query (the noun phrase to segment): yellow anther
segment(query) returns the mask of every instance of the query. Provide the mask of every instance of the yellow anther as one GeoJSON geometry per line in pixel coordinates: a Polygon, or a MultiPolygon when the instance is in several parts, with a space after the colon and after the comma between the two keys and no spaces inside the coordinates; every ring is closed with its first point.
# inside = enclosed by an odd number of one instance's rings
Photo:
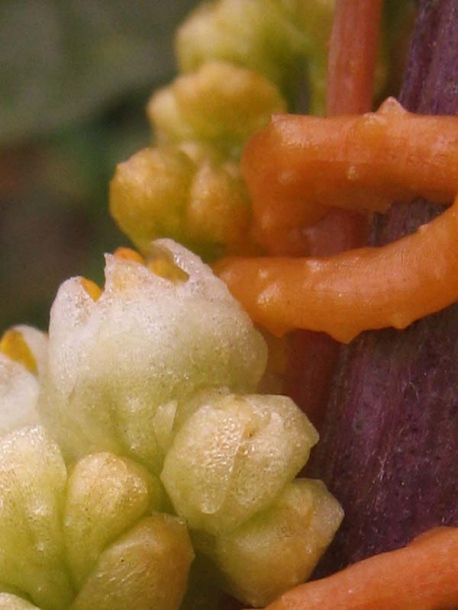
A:
{"type": "Polygon", "coordinates": [[[19,363],[26,367],[31,373],[36,374],[37,372],[37,363],[33,354],[20,331],[13,329],[6,331],[0,341],[0,352],[7,356],[9,359],[19,363]]]}
{"type": "Polygon", "coordinates": [[[124,247],[119,247],[114,251],[114,256],[120,259],[137,262],[145,266],[157,275],[166,279],[173,281],[186,281],[189,277],[187,273],[174,263],[173,259],[164,252],[160,252],[154,256],[154,258],[147,262],[140,253],[130,248],[124,247]]]}
{"type": "Polygon", "coordinates": [[[124,247],[118,247],[113,253],[115,257],[120,259],[127,260],[139,263],[145,265],[145,261],[143,257],[136,251],[130,248],[124,247]]]}
{"type": "Polygon", "coordinates": [[[172,281],[173,282],[185,282],[190,276],[172,260],[164,254],[160,254],[147,263],[147,266],[152,272],[161,277],[172,281]]]}
{"type": "Polygon", "coordinates": [[[89,296],[95,301],[97,301],[101,295],[103,291],[96,283],[91,280],[85,278],[81,278],[81,283],[83,287],[89,296]]]}

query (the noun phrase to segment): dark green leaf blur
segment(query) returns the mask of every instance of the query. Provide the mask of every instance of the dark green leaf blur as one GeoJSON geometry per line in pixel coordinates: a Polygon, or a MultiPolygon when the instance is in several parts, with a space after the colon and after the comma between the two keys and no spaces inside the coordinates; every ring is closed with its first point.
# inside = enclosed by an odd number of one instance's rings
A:
{"type": "Polygon", "coordinates": [[[153,89],[172,80],[175,73],[173,33],[177,25],[197,2],[193,0],[0,0],[0,332],[12,324],[27,323],[46,329],[51,304],[59,284],[70,275],[84,275],[102,283],[103,253],[127,242],[108,215],[107,187],[116,164],[150,142],[151,134],[145,116],[144,107],[153,89]]]}

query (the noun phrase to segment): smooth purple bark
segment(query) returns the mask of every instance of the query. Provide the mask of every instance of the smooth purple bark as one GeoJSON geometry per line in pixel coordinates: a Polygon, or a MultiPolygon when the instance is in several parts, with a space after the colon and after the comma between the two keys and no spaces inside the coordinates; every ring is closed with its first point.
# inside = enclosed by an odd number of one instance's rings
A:
{"type": "MultiPolygon", "coordinates": [[[[343,505],[346,514],[342,528],[317,571],[320,577],[365,557],[404,545],[416,535],[431,527],[443,524],[458,525],[458,304],[444,311],[419,321],[403,332],[392,330],[365,333],[344,350],[334,380],[321,441],[313,456],[310,474],[322,478],[343,505]]],[[[410,110],[425,113],[457,114],[458,110],[458,0],[421,0],[419,7],[400,101],[410,110]]],[[[410,232],[440,211],[422,200],[409,205],[396,205],[386,217],[376,219],[372,233],[372,243],[383,244],[410,232]]]]}

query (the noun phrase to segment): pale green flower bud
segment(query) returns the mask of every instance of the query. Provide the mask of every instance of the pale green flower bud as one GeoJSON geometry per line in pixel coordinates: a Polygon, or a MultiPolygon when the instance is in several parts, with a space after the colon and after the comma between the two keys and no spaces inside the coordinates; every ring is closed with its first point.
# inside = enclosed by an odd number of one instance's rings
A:
{"type": "Polygon", "coordinates": [[[288,482],[292,480],[307,461],[311,447],[318,441],[318,434],[307,418],[289,398],[282,396],[249,395],[243,396],[229,395],[203,405],[187,419],[176,435],[166,457],[160,477],[177,513],[184,517],[191,528],[215,534],[231,531],[246,521],[255,513],[268,507],[288,482]]]}
{"type": "Polygon", "coordinates": [[[343,518],[343,511],[339,504],[327,490],[322,482],[308,479],[299,479],[287,485],[271,507],[258,513],[234,531],[206,541],[205,550],[218,567],[224,581],[226,590],[244,603],[257,607],[264,607],[287,590],[308,579],[320,558],[332,540],[343,518]]]}
{"type": "Polygon", "coordinates": [[[178,610],[186,590],[189,571],[194,554],[184,522],[176,517],[156,512],[162,501],[161,485],[145,468],[127,459],[106,453],[89,455],[74,466],[69,478],[60,450],[42,426],[18,430],[0,440],[0,607],[26,610],[38,607],[44,610],[95,609],[125,610],[129,607],[143,609],[178,610]]]}
{"type": "Polygon", "coordinates": [[[162,493],[159,481],[143,467],[128,459],[115,456],[109,453],[90,454],[78,462],[70,475],[68,482],[65,509],[64,529],[67,553],[67,561],[72,573],[73,581],[80,587],[94,567],[99,557],[108,544],[138,522],[142,517],[161,506],[162,493]]]}
{"type": "Polygon", "coordinates": [[[205,388],[227,387],[236,392],[252,392],[257,386],[266,366],[266,344],[226,287],[198,257],[170,240],[162,240],[155,243],[156,254],[148,264],[111,255],[106,256],[105,287],[95,301],[80,278],[70,279],[61,286],[51,311],[48,366],[39,403],[40,414],[60,443],[67,458],[74,459],[91,452],[108,451],[133,457],[154,472],[160,471],[163,459],[163,440],[173,435],[174,410],[205,388]],[[165,423],[168,429],[159,429],[165,423]]]}

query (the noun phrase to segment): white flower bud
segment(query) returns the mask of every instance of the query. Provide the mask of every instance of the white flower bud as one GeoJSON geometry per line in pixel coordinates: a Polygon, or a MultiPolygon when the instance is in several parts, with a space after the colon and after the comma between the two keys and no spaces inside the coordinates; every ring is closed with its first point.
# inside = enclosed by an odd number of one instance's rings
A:
{"type": "Polygon", "coordinates": [[[51,311],[48,369],[45,376],[40,404],[40,414],[58,439],[67,458],[76,458],[90,452],[105,451],[129,455],[157,473],[161,468],[163,456],[163,438],[170,438],[170,417],[155,417],[159,409],[176,400],[177,410],[197,392],[207,388],[225,387],[240,393],[253,391],[258,385],[266,364],[266,347],[263,340],[225,286],[199,258],[171,240],[154,241],[155,258],[149,265],[111,255],[106,256],[105,288],[94,300],[81,277],[70,279],[61,286],[51,311]],[[156,429],[162,420],[169,428],[165,431],[156,429]]]}
{"type": "Polygon", "coordinates": [[[16,429],[38,423],[39,419],[36,407],[39,393],[39,377],[43,370],[46,358],[47,346],[47,335],[29,326],[17,326],[6,331],[0,341],[0,438],[16,429]]]}

